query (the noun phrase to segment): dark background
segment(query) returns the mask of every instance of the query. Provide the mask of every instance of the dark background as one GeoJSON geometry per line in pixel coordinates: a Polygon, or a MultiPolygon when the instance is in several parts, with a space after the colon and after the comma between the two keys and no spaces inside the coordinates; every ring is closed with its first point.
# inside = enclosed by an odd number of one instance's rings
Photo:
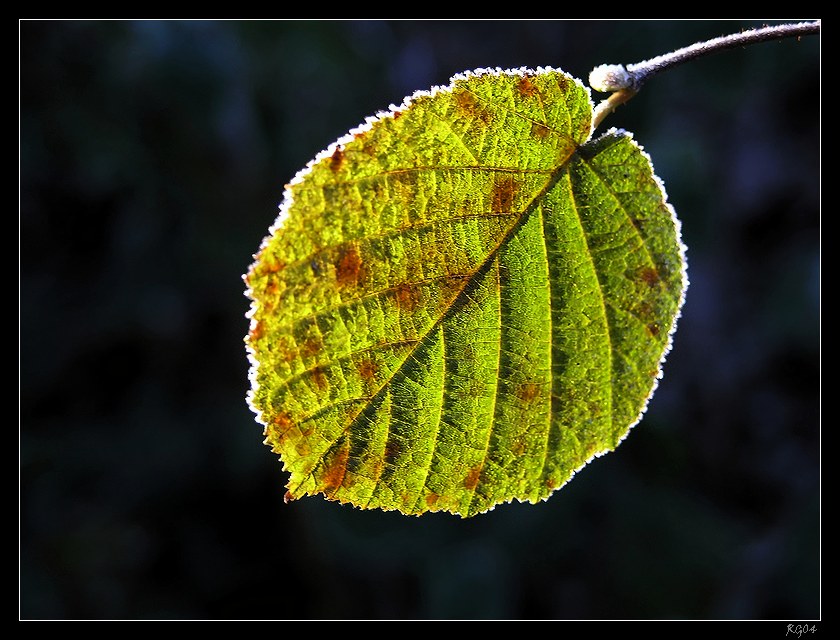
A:
{"type": "Polygon", "coordinates": [[[605,123],[630,130],[649,153],[683,224],[691,284],[663,380],[644,418],[617,451],[595,461],[543,504],[508,504],[469,520],[438,513],[417,518],[356,510],[314,497],[284,505],[285,476],[247,406],[246,309],[242,277],[277,211],[284,184],[319,151],[378,111],[469,68],[556,66],[582,79],[600,63],[631,63],[761,22],[382,21],[23,21],[20,25],[20,619],[767,619],[789,622],[820,618],[820,36],[761,44],[696,61],[658,76],[605,123]]]}

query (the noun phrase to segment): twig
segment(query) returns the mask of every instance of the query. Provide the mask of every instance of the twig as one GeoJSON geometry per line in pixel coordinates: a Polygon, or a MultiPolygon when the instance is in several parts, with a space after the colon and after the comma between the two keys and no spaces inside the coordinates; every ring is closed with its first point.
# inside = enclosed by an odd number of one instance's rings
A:
{"type": "Polygon", "coordinates": [[[816,34],[820,32],[820,20],[812,22],[791,23],[754,29],[697,43],[639,63],[625,66],[621,65],[601,65],[592,70],[589,78],[590,86],[598,92],[614,92],[596,107],[593,118],[593,129],[597,127],[605,117],[617,107],[632,98],[641,88],[644,82],[652,76],[679,64],[721,51],[737,47],[778,39],[816,34]]]}

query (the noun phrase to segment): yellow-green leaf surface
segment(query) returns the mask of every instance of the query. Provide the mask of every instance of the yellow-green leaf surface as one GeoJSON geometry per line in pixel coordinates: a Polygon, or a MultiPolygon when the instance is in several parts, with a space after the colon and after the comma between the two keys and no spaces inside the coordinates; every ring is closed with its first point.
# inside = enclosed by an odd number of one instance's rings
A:
{"type": "Polygon", "coordinates": [[[687,285],[678,223],[646,155],[626,132],[612,131],[590,142],[592,105],[587,87],[558,69],[479,70],[454,77],[450,85],[414,95],[351,132],[320,154],[288,184],[281,210],[245,278],[251,305],[247,347],[251,365],[249,403],[289,477],[287,499],[319,494],[343,503],[413,514],[444,510],[467,517],[513,500],[536,502],[546,498],[595,456],[613,450],[641,416],[656,385],[687,285]]]}

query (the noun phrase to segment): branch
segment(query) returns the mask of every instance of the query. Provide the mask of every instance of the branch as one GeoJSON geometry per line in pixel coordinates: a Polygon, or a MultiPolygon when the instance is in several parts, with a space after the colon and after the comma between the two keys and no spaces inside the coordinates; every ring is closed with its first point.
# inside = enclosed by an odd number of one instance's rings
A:
{"type": "Polygon", "coordinates": [[[592,70],[589,79],[591,87],[598,92],[614,92],[596,107],[593,119],[593,129],[597,128],[601,121],[618,106],[632,98],[641,88],[644,82],[652,76],[682,63],[724,50],[772,40],[818,34],[822,23],[818,20],[813,22],[792,23],[754,29],[697,43],[639,63],[626,66],[620,65],[601,65],[592,70]]]}

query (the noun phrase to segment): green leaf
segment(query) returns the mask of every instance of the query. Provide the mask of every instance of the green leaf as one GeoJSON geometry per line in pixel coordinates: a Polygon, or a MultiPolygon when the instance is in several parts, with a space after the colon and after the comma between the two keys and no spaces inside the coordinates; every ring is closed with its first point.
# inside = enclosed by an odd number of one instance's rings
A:
{"type": "Polygon", "coordinates": [[[678,223],[647,157],[626,132],[613,131],[590,142],[593,105],[586,86],[559,70],[478,70],[454,77],[449,85],[413,95],[400,106],[369,120],[320,154],[288,184],[281,210],[246,277],[250,324],[246,342],[251,363],[249,403],[289,476],[287,499],[317,494],[355,506],[418,514],[444,510],[467,517],[512,500],[536,502],[546,498],[592,458],[614,449],[640,418],[657,383],[687,284],[678,223]]]}

